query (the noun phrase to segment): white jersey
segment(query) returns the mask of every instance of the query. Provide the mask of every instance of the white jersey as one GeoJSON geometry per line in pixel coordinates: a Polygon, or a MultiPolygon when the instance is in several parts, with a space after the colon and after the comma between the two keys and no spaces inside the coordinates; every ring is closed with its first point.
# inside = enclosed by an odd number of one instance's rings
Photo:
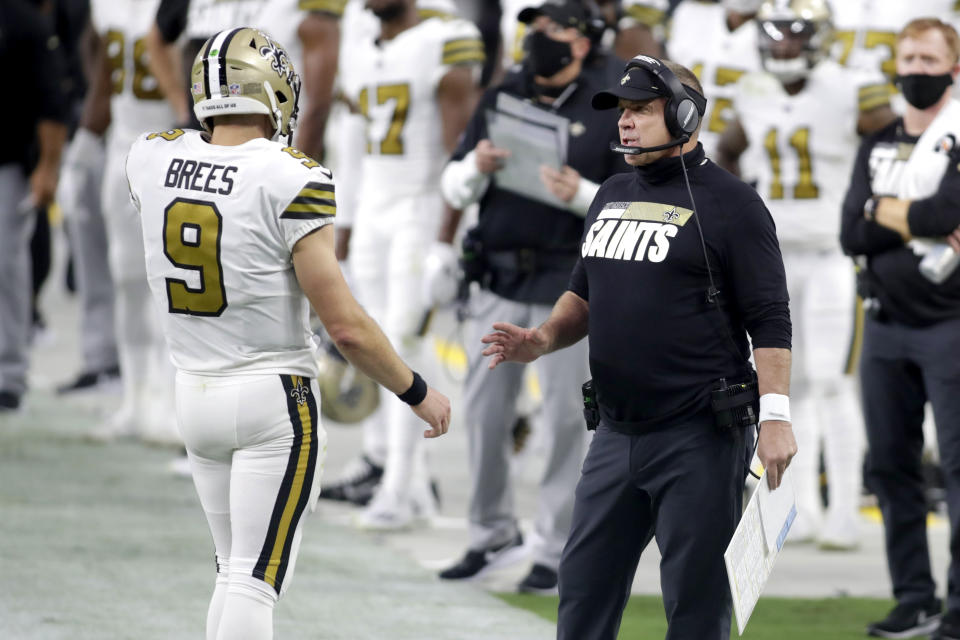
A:
{"type": "MultiPolygon", "coordinates": [[[[257,20],[268,0],[191,0],[187,19],[186,32],[187,38],[205,40],[214,34],[226,29],[245,26],[257,26],[257,20]]],[[[285,46],[287,41],[281,41],[285,46]]]]}
{"type": "Polygon", "coordinates": [[[203,375],[264,374],[280,373],[316,377],[317,371],[308,319],[308,302],[295,277],[292,262],[292,248],[301,237],[333,221],[335,208],[333,179],[328,171],[296,149],[261,138],[236,146],[217,146],[207,143],[200,132],[178,130],[139,136],[129,151],[126,170],[132,198],[140,211],[148,281],[158,307],[174,365],[181,371],[203,375]]]}
{"type": "Polygon", "coordinates": [[[840,211],[859,143],[857,126],[860,113],[888,103],[889,88],[881,74],[843,68],[831,60],[824,60],[813,69],[803,90],[794,96],[787,94],[779,80],[764,71],[744,75],[735,87],[734,110],[747,136],[748,146],[740,161],[747,178],[756,179],[756,187],[774,217],[779,238],[782,245],[818,249],[836,248],[840,211]]]}
{"type": "Polygon", "coordinates": [[[104,39],[111,76],[111,99],[110,103],[111,121],[110,139],[114,143],[127,147],[135,136],[146,128],[161,130],[173,125],[175,117],[156,80],[150,73],[147,63],[145,39],[153,23],[160,0],[91,0],[91,19],[94,30],[104,39]]]}
{"type": "Polygon", "coordinates": [[[344,94],[366,118],[366,152],[362,160],[360,193],[364,199],[382,198],[385,202],[397,197],[413,196],[438,190],[440,172],[447,156],[442,137],[441,116],[436,98],[439,82],[450,69],[459,65],[477,65],[483,61],[483,49],[478,30],[472,23],[457,19],[430,18],[386,41],[377,42],[373,37],[357,44],[347,59],[341,58],[340,81],[344,94]]]}
{"type": "Polygon", "coordinates": [[[732,32],[727,27],[725,10],[721,5],[685,0],[677,8],[672,21],[671,35],[667,43],[668,57],[691,70],[700,79],[708,102],[699,138],[708,156],[714,157],[720,137],[733,117],[731,109],[735,84],[744,73],[761,70],[761,64],[758,49],[757,27],[755,21],[749,21],[732,32]]]}
{"type": "Polygon", "coordinates": [[[500,26],[502,65],[505,69],[521,62],[524,56],[523,43],[528,31],[528,25],[519,21],[518,14],[523,10],[530,7],[536,7],[543,3],[539,0],[501,0],[502,11],[501,15],[500,26]]]}
{"type": "Polygon", "coordinates": [[[889,79],[895,75],[895,47],[897,34],[910,20],[921,17],[937,17],[958,27],[957,0],[832,0],[835,45],[831,53],[843,65],[873,70],[881,70],[889,79]]]}

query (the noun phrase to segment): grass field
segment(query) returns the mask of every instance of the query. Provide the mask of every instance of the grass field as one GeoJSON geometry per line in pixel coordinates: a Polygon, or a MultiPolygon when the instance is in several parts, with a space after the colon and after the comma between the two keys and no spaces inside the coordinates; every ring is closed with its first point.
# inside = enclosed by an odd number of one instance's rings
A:
{"type": "MultiPolygon", "coordinates": [[[[808,640],[812,638],[822,638],[832,640],[862,640],[865,636],[865,627],[868,622],[883,618],[893,605],[893,601],[861,598],[803,599],[763,598],[758,604],[742,637],[749,640],[808,640]]],[[[619,638],[623,640],[642,640],[663,638],[666,631],[666,623],[660,598],[635,596],[630,599],[624,615],[619,638]]],[[[517,594],[499,594],[506,602],[556,622],[558,598],[517,594]]],[[[736,623],[734,619],[731,637],[737,638],[736,623]]]]}

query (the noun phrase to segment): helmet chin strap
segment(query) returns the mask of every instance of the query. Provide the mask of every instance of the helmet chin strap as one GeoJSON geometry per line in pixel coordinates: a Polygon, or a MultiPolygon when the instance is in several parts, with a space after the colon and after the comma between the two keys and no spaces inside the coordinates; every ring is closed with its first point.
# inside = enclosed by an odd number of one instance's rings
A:
{"type": "MultiPolygon", "coordinates": [[[[270,139],[275,141],[279,140],[282,121],[282,113],[276,100],[275,94],[269,82],[265,80],[263,83],[264,88],[268,96],[274,121],[274,131],[270,139]]],[[[288,147],[290,143],[289,136],[288,136],[288,147]]]]}

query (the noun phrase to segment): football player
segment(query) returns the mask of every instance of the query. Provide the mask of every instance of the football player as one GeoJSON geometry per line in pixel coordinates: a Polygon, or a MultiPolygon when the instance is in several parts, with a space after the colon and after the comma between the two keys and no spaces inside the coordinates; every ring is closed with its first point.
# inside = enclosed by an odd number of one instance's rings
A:
{"type": "Polygon", "coordinates": [[[108,241],[108,256],[115,297],[115,332],[123,384],[122,403],[118,411],[98,433],[103,436],[134,435],[161,442],[178,443],[172,411],[173,370],[160,332],[146,279],[143,253],[139,244],[139,219],[128,198],[123,163],[130,144],[145,126],[161,130],[169,128],[174,120],[174,115],[146,64],[145,39],[159,0],[118,3],[102,0],[92,0],[91,17],[94,30],[99,37],[99,61],[101,77],[93,83],[77,136],[96,137],[106,134],[106,154],[101,200],[108,241]]]}
{"type": "Polygon", "coordinates": [[[720,157],[727,168],[750,167],[757,188],[774,217],[782,250],[793,312],[794,412],[799,452],[793,463],[799,513],[790,535],[793,541],[817,539],[824,548],[849,549],[857,545],[863,430],[853,377],[846,374],[853,329],[855,289],[853,268],[838,246],[839,213],[860,135],[874,131],[893,120],[886,81],[881,74],[843,68],[828,57],[832,17],[826,0],[768,0],[758,9],[759,51],[764,70],[744,75],[735,86],[733,107],[736,117],[720,141],[720,157]],[[829,507],[824,521],[819,494],[819,456],[822,437],[829,485],[829,507]]]}
{"type": "Polygon", "coordinates": [[[831,53],[843,65],[881,71],[891,81],[895,74],[895,53],[896,37],[901,28],[914,18],[926,16],[938,17],[954,24],[960,23],[960,14],[955,0],[912,0],[908,2],[901,0],[845,0],[832,2],[834,16],[835,40],[831,53]]]}
{"type": "Polygon", "coordinates": [[[250,28],[234,28],[211,37],[194,62],[191,78],[195,114],[207,133],[178,129],[139,135],[130,150],[126,167],[131,196],[139,211],[149,281],[177,370],[176,397],[178,421],[187,449],[195,485],[215,543],[217,578],[207,617],[206,640],[262,640],[272,638],[273,608],[292,580],[305,517],[314,508],[325,449],[326,435],[318,420],[317,371],[308,319],[308,299],[342,354],[412,407],[414,418],[428,423],[425,438],[443,435],[449,423],[449,402],[402,362],[377,326],[356,303],[342,277],[333,253],[334,186],[330,171],[287,143],[295,126],[300,82],[284,49],[264,33],[250,28]]]}
{"type": "MultiPolygon", "coordinates": [[[[366,5],[379,20],[379,30],[353,45],[350,57],[341,56],[340,81],[344,94],[365,118],[365,143],[359,178],[358,201],[351,234],[338,250],[349,254],[350,271],[362,305],[383,324],[386,333],[404,357],[425,364],[421,324],[425,309],[419,294],[424,256],[439,232],[444,208],[438,180],[446,157],[454,147],[471,114],[484,53],[479,33],[472,22],[441,17],[422,19],[413,0],[368,0],[366,5]]],[[[388,398],[381,404],[387,431],[387,453],[383,483],[359,520],[360,527],[393,530],[430,517],[436,507],[425,466],[425,453],[416,440],[414,426],[402,406],[388,398]]],[[[365,429],[383,429],[379,413],[366,421],[365,429]]]]}
{"type": "Polygon", "coordinates": [[[743,73],[760,70],[760,63],[757,47],[757,30],[754,18],[762,0],[722,0],[719,4],[692,0],[683,0],[673,15],[671,31],[666,48],[668,57],[692,70],[698,77],[703,85],[708,102],[699,136],[707,156],[714,158],[719,138],[733,117],[731,102],[734,85],[743,73]]]}

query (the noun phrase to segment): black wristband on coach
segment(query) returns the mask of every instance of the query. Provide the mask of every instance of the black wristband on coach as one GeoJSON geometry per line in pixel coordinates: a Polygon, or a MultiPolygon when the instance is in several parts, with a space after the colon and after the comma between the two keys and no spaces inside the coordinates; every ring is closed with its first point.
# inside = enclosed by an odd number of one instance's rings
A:
{"type": "Polygon", "coordinates": [[[413,371],[413,381],[411,385],[406,391],[396,396],[402,401],[412,406],[420,404],[426,398],[428,387],[425,381],[417,372],[413,371]]]}

